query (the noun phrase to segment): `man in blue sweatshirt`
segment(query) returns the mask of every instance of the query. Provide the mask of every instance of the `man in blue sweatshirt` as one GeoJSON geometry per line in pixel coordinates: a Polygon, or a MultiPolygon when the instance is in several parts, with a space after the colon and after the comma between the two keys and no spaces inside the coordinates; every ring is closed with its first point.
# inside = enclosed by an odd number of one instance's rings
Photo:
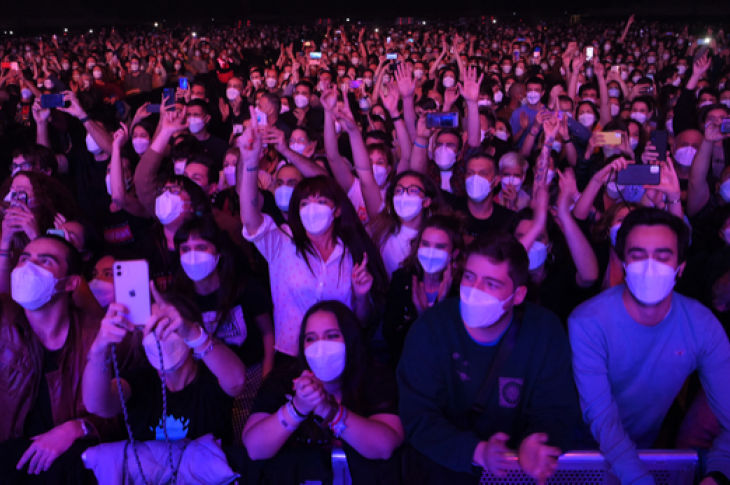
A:
{"type": "Polygon", "coordinates": [[[721,426],[721,433],[714,442],[707,461],[707,475],[701,485],[727,484],[730,468],[730,349],[727,336],[712,312],[696,301],[673,292],[674,283],[683,270],[689,242],[689,230],[680,218],[658,209],[643,208],[632,212],[624,219],[617,236],[616,252],[624,265],[626,284],[615,287],[582,304],[569,317],[569,332],[573,353],[573,368],[584,417],[607,460],[622,484],[645,485],[655,484],[654,478],[637,456],[637,449],[651,448],[658,435],[663,419],[688,376],[697,370],[711,407],[721,426]]]}
{"type": "Polygon", "coordinates": [[[574,430],[579,420],[579,407],[571,372],[569,343],[558,317],[547,310],[523,302],[526,296],[529,260],[524,247],[511,234],[480,235],[469,247],[459,298],[448,299],[425,312],[409,331],[398,369],[400,415],[411,445],[415,450],[419,484],[477,484],[484,470],[501,476],[510,466],[505,459],[509,453],[517,453],[522,469],[542,483],[555,471],[558,456],[570,447],[574,430]],[[514,323],[519,332],[513,348],[491,390],[483,412],[471,420],[466,420],[495,356],[501,339],[514,323]],[[522,315],[520,324],[513,322],[515,313],[522,315]]]}

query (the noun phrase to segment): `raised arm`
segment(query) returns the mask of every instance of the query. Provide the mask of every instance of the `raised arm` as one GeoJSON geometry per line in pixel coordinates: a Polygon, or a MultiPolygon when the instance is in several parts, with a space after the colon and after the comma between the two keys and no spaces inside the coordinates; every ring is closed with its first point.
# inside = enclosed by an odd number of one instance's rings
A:
{"type": "Polygon", "coordinates": [[[320,100],[325,112],[324,135],[324,141],[326,154],[333,174],[335,179],[342,189],[347,193],[352,187],[355,182],[355,178],[351,172],[351,168],[348,162],[339,154],[338,143],[335,126],[334,112],[337,106],[337,89],[331,88],[322,93],[320,100]]]}
{"type": "Polygon", "coordinates": [[[605,75],[605,66],[599,62],[597,56],[594,59],[594,73],[597,79],[599,89],[600,107],[599,105],[600,113],[600,120],[601,126],[606,126],[612,119],[609,101],[609,97],[607,87],[605,75]]]}
{"type": "Polygon", "coordinates": [[[249,234],[256,233],[264,220],[259,207],[258,175],[260,155],[262,143],[258,128],[257,118],[254,106],[249,106],[251,119],[246,131],[237,140],[237,145],[240,150],[240,155],[237,170],[237,190],[240,202],[240,209],[242,224],[249,234]]]}
{"type": "Polygon", "coordinates": [[[719,126],[713,121],[709,121],[705,128],[705,137],[700,147],[695,156],[690,169],[687,197],[687,215],[690,217],[697,215],[707,203],[711,196],[710,188],[707,179],[711,164],[711,159],[714,143],[723,140],[729,136],[720,134],[719,126]]]}
{"type": "Polygon", "coordinates": [[[64,101],[68,101],[70,104],[69,108],[63,107],[56,108],[60,111],[65,112],[83,121],[84,127],[102,150],[106,153],[111,153],[112,149],[112,136],[104,128],[102,124],[91,120],[85,112],[75,94],[69,90],[64,93],[64,101]]]}
{"type": "Polygon", "coordinates": [[[286,140],[286,136],[284,132],[274,127],[262,127],[261,134],[263,141],[274,145],[279,153],[290,163],[296,166],[297,168],[305,178],[313,177],[323,175],[327,176],[328,174],[326,170],[308,158],[290,149],[286,140]]]}
{"type": "Polygon", "coordinates": [[[397,137],[397,141],[400,148],[400,159],[397,164],[397,173],[404,171],[409,169],[412,147],[410,137],[402,115],[398,112],[399,89],[396,81],[391,81],[388,90],[387,95],[383,97],[383,105],[394,121],[397,137]]]}
{"type": "Polygon", "coordinates": [[[469,146],[475,148],[480,146],[481,142],[480,124],[478,108],[478,99],[480,86],[485,75],[483,74],[477,78],[477,68],[471,67],[464,72],[462,78],[464,83],[460,83],[461,89],[461,96],[465,99],[468,117],[467,118],[467,142],[469,146]]]}
{"type": "Polygon", "coordinates": [[[634,21],[635,17],[633,13],[629,18],[627,22],[624,30],[618,42],[622,44],[624,43],[626,35],[627,35],[630,28],[634,21]]]}
{"type": "Polygon", "coordinates": [[[40,103],[40,99],[35,99],[32,109],[33,116],[36,123],[36,130],[37,132],[36,143],[45,147],[51,149],[50,140],[48,134],[48,121],[50,117],[50,109],[42,109],[40,103]]]}
{"type": "Polygon", "coordinates": [[[633,161],[622,158],[617,158],[612,163],[605,166],[590,179],[585,189],[581,194],[572,212],[574,217],[579,220],[586,220],[593,206],[595,199],[600,191],[601,187],[611,180],[615,180],[616,174],[620,171],[625,169],[633,161]]]}
{"type": "Polygon", "coordinates": [[[403,104],[403,120],[408,131],[409,139],[414,141],[417,137],[416,127],[417,121],[417,116],[415,110],[415,99],[416,81],[412,73],[413,70],[410,64],[405,64],[401,63],[398,67],[395,76],[400,94],[403,104]]]}
{"type": "Polygon", "coordinates": [[[417,136],[414,142],[410,166],[410,169],[426,175],[428,171],[429,158],[428,153],[428,147],[430,139],[433,133],[432,129],[427,128],[427,113],[424,113],[419,119],[417,125],[417,136]]]}
{"type": "Polygon", "coordinates": [[[559,178],[560,192],[557,202],[558,218],[562,223],[562,229],[576,269],[576,282],[579,287],[584,288],[589,287],[595,283],[599,276],[598,263],[594,252],[589,242],[571,214],[570,208],[577,190],[575,176],[571,168],[567,168],[564,173],[558,172],[559,178]]]}
{"type": "Polygon", "coordinates": [[[120,129],[114,134],[111,160],[110,165],[110,180],[112,201],[118,206],[130,213],[138,217],[150,217],[150,214],[135,196],[130,192],[124,179],[121,153],[121,149],[128,139],[128,131],[126,125],[122,124],[120,129]]]}

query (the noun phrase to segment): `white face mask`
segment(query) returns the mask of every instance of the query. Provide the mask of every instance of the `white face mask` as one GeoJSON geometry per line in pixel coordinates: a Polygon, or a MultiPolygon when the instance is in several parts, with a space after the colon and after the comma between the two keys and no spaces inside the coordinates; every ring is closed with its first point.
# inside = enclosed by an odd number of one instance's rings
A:
{"type": "Polygon", "coordinates": [[[496,137],[501,140],[506,142],[508,140],[509,136],[508,132],[504,131],[496,131],[495,134],[496,137]]]}
{"type": "Polygon", "coordinates": [[[294,188],[286,185],[282,185],[276,189],[274,193],[275,197],[275,201],[278,208],[283,212],[288,212],[290,202],[294,188]]]}
{"type": "Polygon", "coordinates": [[[638,138],[631,137],[629,141],[629,143],[631,147],[632,150],[636,150],[637,147],[639,142],[638,138]]]}
{"type": "Polygon", "coordinates": [[[595,117],[593,113],[582,113],[578,118],[578,120],[583,126],[588,127],[592,127],[595,120],[595,117]]]}
{"type": "Polygon", "coordinates": [[[189,120],[189,128],[191,133],[196,134],[202,131],[205,127],[205,122],[203,119],[195,117],[191,117],[189,120]]]}
{"type": "Polygon", "coordinates": [[[523,182],[521,178],[514,176],[508,176],[502,178],[501,183],[502,187],[505,188],[509,185],[513,185],[517,191],[519,191],[523,182]]]}
{"type": "Polygon", "coordinates": [[[162,224],[166,225],[172,222],[178,218],[182,212],[184,203],[180,196],[171,194],[169,191],[166,191],[156,199],[155,214],[162,224]]]}
{"type": "Polygon", "coordinates": [[[620,106],[616,104],[611,104],[610,107],[610,112],[612,117],[618,116],[620,112],[620,106]]]}
{"type": "Polygon", "coordinates": [[[621,226],[621,224],[619,223],[612,226],[609,231],[609,235],[612,246],[615,247],[616,245],[616,241],[618,232],[621,226]]]}
{"type": "Polygon", "coordinates": [[[254,79],[250,81],[252,82],[252,84],[255,89],[257,89],[259,88],[261,84],[261,80],[259,79],[254,79]]]}
{"type": "Polygon", "coordinates": [[[226,96],[229,101],[233,101],[237,99],[240,95],[241,94],[239,90],[231,87],[232,88],[227,88],[226,92],[226,96]]]}
{"type": "Polygon", "coordinates": [[[289,112],[289,107],[285,105],[281,105],[280,114],[285,114],[283,113],[289,112]]]}
{"type": "Polygon", "coordinates": [[[480,202],[487,198],[491,191],[491,184],[489,180],[478,175],[472,175],[466,179],[466,191],[470,199],[476,202],[480,202]]]}
{"type": "Polygon", "coordinates": [[[89,282],[89,287],[92,293],[99,303],[102,308],[108,307],[110,303],[114,301],[114,283],[97,279],[94,279],[89,282]]]}
{"type": "Polygon", "coordinates": [[[136,153],[140,155],[144,154],[148,148],[150,144],[150,140],[143,138],[136,138],[132,140],[133,147],[136,153]]]}
{"type": "Polygon", "coordinates": [[[494,102],[498,104],[502,101],[503,97],[503,95],[502,91],[497,91],[497,92],[493,94],[494,102]]]}
{"type": "Polygon", "coordinates": [[[223,169],[225,181],[228,186],[233,187],[236,185],[236,166],[228,166],[223,169]]]}
{"type": "Polygon", "coordinates": [[[94,155],[98,155],[99,154],[103,151],[95,141],[91,135],[87,133],[86,138],[86,142],[87,150],[94,155]]]}
{"type": "Polygon", "coordinates": [[[639,123],[643,124],[647,119],[647,115],[643,113],[639,112],[632,112],[630,116],[631,118],[639,123]]]}
{"type": "MultiPolygon", "coordinates": [[[[111,178],[111,174],[107,174],[105,178],[105,181],[108,195],[112,196],[111,178]]],[[[126,188],[128,191],[132,184],[132,179],[127,179],[125,180],[126,188]]]]}
{"type": "Polygon", "coordinates": [[[483,328],[490,327],[496,323],[502,316],[505,312],[504,306],[513,296],[501,301],[496,297],[490,294],[475,288],[462,285],[460,288],[460,313],[465,325],[471,328],[483,328]]]}
{"type": "Polygon", "coordinates": [[[454,86],[455,84],[455,79],[452,77],[444,77],[442,81],[444,87],[446,88],[450,88],[454,86]]]}
{"type": "Polygon", "coordinates": [[[200,281],[204,279],[214,271],[217,266],[219,259],[219,255],[214,256],[208,252],[192,251],[180,255],[180,262],[185,272],[192,281],[200,281]]]}
{"type": "Polygon", "coordinates": [[[375,180],[377,185],[382,187],[387,181],[388,175],[388,171],[386,167],[381,165],[373,164],[373,172],[375,180]]]}
{"type": "Polygon", "coordinates": [[[309,99],[307,96],[301,95],[296,95],[294,98],[295,105],[299,108],[302,109],[308,106],[309,104],[309,99]]]}
{"type": "Polygon", "coordinates": [[[423,199],[416,195],[410,195],[405,193],[393,196],[393,203],[396,214],[405,221],[409,221],[417,217],[421,211],[423,203],[423,199]]]}
{"type": "Polygon", "coordinates": [[[415,71],[414,69],[414,75],[415,79],[420,79],[422,78],[424,74],[424,70],[420,69],[416,69],[415,71]]]}
{"type": "Polygon", "coordinates": [[[687,68],[687,66],[685,65],[677,65],[677,69],[678,73],[680,76],[684,74],[686,72],[687,68]]]}
{"type": "Polygon", "coordinates": [[[659,262],[652,258],[646,258],[646,259],[628,264],[624,264],[624,268],[626,273],[626,283],[632,295],[643,304],[652,305],[659,303],[669,295],[674,287],[678,270],[668,265],[659,262]]]}
{"type": "Polygon", "coordinates": [[[447,171],[451,169],[455,163],[456,159],[456,153],[452,150],[445,146],[441,146],[435,150],[435,161],[441,170],[447,171]]]}
{"type": "Polygon", "coordinates": [[[300,217],[305,230],[310,234],[316,236],[320,235],[327,231],[332,224],[334,219],[334,213],[333,209],[326,205],[317,203],[309,203],[309,204],[300,209],[300,217]]]}
{"type": "Polygon", "coordinates": [[[430,274],[439,273],[445,269],[450,259],[449,253],[443,249],[419,247],[417,254],[419,261],[425,272],[430,274]]]}
{"type": "Polygon", "coordinates": [[[27,310],[36,310],[48,303],[56,292],[55,287],[58,281],[50,271],[31,262],[26,262],[23,266],[17,267],[12,271],[11,278],[11,293],[14,301],[27,310]]]}
{"type": "Polygon", "coordinates": [[[502,68],[503,72],[506,74],[510,73],[512,69],[512,66],[510,65],[503,65],[502,68]]]}
{"type": "Polygon", "coordinates": [[[548,251],[547,246],[543,243],[539,241],[535,241],[530,249],[528,253],[529,259],[529,270],[532,271],[542,266],[545,262],[547,257],[548,251]]]}
{"type": "Polygon", "coordinates": [[[186,161],[184,160],[180,161],[174,162],[174,173],[177,175],[184,175],[186,165],[186,161]]]}
{"type": "Polygon", "coordinates": [[[346,347],[344,342],[322,340],[318,340],[305,349],[304,353],[308,364],[315,376],[323,382],[330,382],[335,380],[344,372],[346,361],[346,347]]]}
{"type": "Polygon", "coordinates": [[[552,182],[555,177],[556,173],[554,170],[552,170],[548,169],[546,177],[546,183],[549,184],[552,182]]]}
{"type": "Polygon", "coordinates": [[[730,202],[730,179],[729,179],[722,183],[720,187],[719,192],[721,196],[725,202],[730,202]]]}
{"type": "Polygon", "coordinates": [[[677,149],[674,157],[678,164],[685,167],[690,167],[697,152],[697,150],[690,146],[686,146],[681,148],[677,149]]]}
{"type": "Polygon", "coordinates": [[[266,84],[268,88],[272,88],[276,87],[277,83],[277,79],[272,77],[268,77],[267,79],[266,77],[266,84]]]}
{"type": "Polygon", "coordinates": [[[143,346],[148,359],[153,368],[159,371],[168,372],[173,372],[181,367],[186,360],[190,352],[189,348],[183,339],[176,333],[171,333],[166,340],[159,343],[162,350],[162,362],[165,370],[160,367],[160,355],[156,338],[154,333],[149,333],[143,340],[143,346]]]}
{"type": "Polygon", "coordinates": [[[299,154],[303,154],[303,152],[306,148],[306,144],[297,143],[293,143],[291,144],[290,145],[290,149],[299,154]]]}
{"type": "Polygon", "coordinates": [[[370,109],[370,103],[368,98],[361,98],[359,102],[359,107],[362,109],[360,110],[366,111],[370,109]]]}

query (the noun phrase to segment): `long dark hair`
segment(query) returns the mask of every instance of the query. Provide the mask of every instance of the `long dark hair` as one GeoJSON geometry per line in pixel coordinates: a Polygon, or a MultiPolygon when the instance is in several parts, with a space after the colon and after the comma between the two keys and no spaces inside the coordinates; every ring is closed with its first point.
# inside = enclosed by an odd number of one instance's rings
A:
{"type": "Polygon", "coordinates": [[[416,274],[419,280],[423,280],[424,272],[422,267],[418,260],[418,251],[425,229],[432,228],[443,231],[448,235],[452,245],[452,259],[449,264],[456,262],[459,275],[455,274],[452,278],[453,282],[458,284],[464,266],[465,258],[465,245],[463,237],[463,223],[460,217],[453,215],[436,214],[430,217],[424,224],[413,242],[410,253],[403,262],[403,267],[416,274]],[[458,251],[458,254],[453,254],[458,251]]]}
{"type": "MultiPolygon", "coordinates": [[[[212,217],[195,217],[182,224],[174,235],[175,251],[179,254],[181,244],[185,243],[193,235],[214,245],[219,256],[218,264],[215,270],[218,272],[220,283],[220,298],[216,313],[216,321],[237,305],[238,296],[245,290],[246,275],[252,274],[246,258],[236,251],[233,243],[227,233],[221,230],[212,217]]],[[[174,277],[172,289],[183,295],[193,302],[195,298],[194,283],[187,275],[181,266],[174,277]]]]}
{"type": "Polygon", "coordinates": [[[378,293],[384,295],[387,290],[388,282],[387,274],[379,251],[363,226],[354,207],[343,190],[330,178],[322,176],[303,179],[293,191],[289,207],[289,217],[288,222],[297,251],[297,255],[303,259],[310,266],[305,254],[317,255],[316,251],[311,242],[301,221],[299,207],[300,201],[312,196],[321,196],[333,201],[336,209],[340,208],[340,216],[334,219],[333,243],[341,239],[346,251],[351,254],[353,262],[359,264],[363,261],[363,254],[368,253],[368,269],[373,278],[373,289],[378,293]]]}
{"type": "Polygon", "coordinates": [[[444,206],[439,189],[429,177],[415,171],[409,170],[397,174],[393,179],[386,192],[384,203],[386,207],[369,223],[373,234],[372,238],[378,246],[382,248],[387,241],[389,237],[399,231],[401,226],[401,222],[394,209],[393,200],[395,189],[401,179],[407,176],[412,176],[418,178],[423,185],[426,193],[426,197],[431,198],[430,207],[421,209],[425,211],[426,218],[432,214],[444,212],[444,206]]]}
{"type": "Polygon", "coordinates": [[[365,372],[369,372],[370,366],[368,365],[369,357],[363,337],[362,329],[356,316],[351,309],[341,302],[333,300],[325,300],[317,303],[308,310],[303,318],[300,330],[298,358],[301,368],[311,370],[305,356],[304,347],[307,323],[309,318],[315,313],[321,311],[333,314],[337,321],[345,343],[346,351],[345,367],[341,376],[342,405],[357,410],[364,397],[362,393],[365,372]]]}

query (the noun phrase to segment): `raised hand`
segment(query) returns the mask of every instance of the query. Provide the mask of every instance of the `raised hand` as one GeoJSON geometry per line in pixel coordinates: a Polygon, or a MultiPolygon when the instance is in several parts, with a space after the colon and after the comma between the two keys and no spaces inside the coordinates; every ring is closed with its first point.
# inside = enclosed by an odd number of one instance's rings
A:
{"type": "Polygon", "coordinates": [[[412,73],[413,69],[411,64],[400,63],[397,67],[395,74],[395,78],[401,97],[405,98],[413,96],[415,93],[417,83],[412,73]]]}
{"type": "Polygon", "coordinates": [[[352,279],[353,291],[356,298],[362,298],[368,294],[373,284],[373,278],[369,271],[367,266],[368,262],[368,257],[367,253],[364,253],[362,263],[353,265],[352,274],[352,279]]]}
{"type": "Polygon", "coordinates": [[[128,134],[128,129],[124,123],[122,123],[120,128],[113,134],[113,147],[117,149],[121,149],[127,141],[129,133],[128,134]]]}
{"type": "Polygon", "coordinates": [[[474,103],[478,102],[480,86],[484,78],[484,74],[481,74],[477,79],[477,71],[476,67],[470,67],[466,70],[463,83],[459,84],[461,88],[461,95],[467,103],[474,103]]]}

